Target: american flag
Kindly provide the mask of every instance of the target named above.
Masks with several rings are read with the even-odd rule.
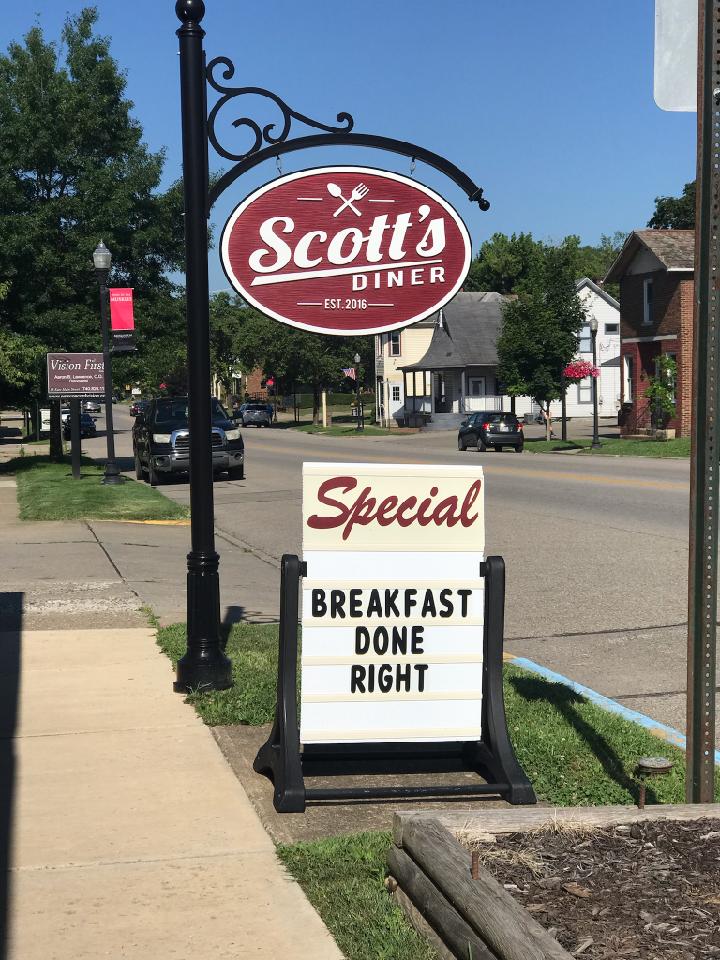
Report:
[[[342,368],[342,371],[345,376],[350,378],[354,380],[356,379],[356,371],[354,367],[349,367],[347,368]]]

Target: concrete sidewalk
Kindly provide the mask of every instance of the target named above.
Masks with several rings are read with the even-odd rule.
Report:
[[[335,960],[342,955],[298,885],[287,876],[260,822],[208,730],[171,687],[172,666],[155,645],[153,631],[143,628],[12,632],[0,634],[0,691],[4,705],[2,737],[5,753],[2,809],[13,808],[10,886],[10,942],[7,960],[95,960],[99,957],[184,960],[294,957],[310,960]],[[15,748],[15,776],[10,752]]]

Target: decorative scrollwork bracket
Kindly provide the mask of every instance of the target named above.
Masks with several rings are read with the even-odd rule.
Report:
[[[238,87],[228,85],[235,73],[235,66],[228,57],[216,57],[207,65],[206,76],[208,84],[221,95],[208,114],[208,138],[214,149],[220,156],[235,162],[240,162],[261,150],[264,145],[272,146],[284,143],[289,137],[293,120],[327,133],[348,133],[353,129],[354,121],[348,112],[337,113],[337,126],[323,123],[294,110],[277,95],[263,88],[246,86]],[[263,126],[249,116],[240,116],[231,123],[234,128],[247,128],[253,133],[254,141],[248,149],[240,152],[228,149],[220,142],[217,129],[217,123],[220,112],[230,102],[247,95],[259,96],[271,101],[281,112],[281,124],[269,123]]]

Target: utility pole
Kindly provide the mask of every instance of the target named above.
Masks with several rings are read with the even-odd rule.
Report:
[[[691,449],[688,632],[686,795],[688,802],[712,802],[714,793],[715,749],[715,669],[716,659],[718,500],[718,418],[720,410],[720,304],[716,284],[720,271],[720,172],[714,158],[720,148],[720,128],[714,114],[720,102],[720,0],[699,0],[697,137],[698,139],[695,274],[696,305],[693,346],[693,404]]]

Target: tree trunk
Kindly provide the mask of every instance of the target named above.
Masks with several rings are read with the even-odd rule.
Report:
[[[547,401],[545,410],[546,428],[546,439],[548,442],[551,438],[552,432],[552,423],[550,411],[550,401]]]
[[[313,413],[312,417],[313,425],[317,425],[319,422],[320,396],[320,390],[319,385],[315,384],[313,386]]]
[[[511,395],[510,400],[510,410],[512,414],[516,414],[516,399],[515,395]]]
[[[63,454],[61,417],[60,406],[60,400],[54,399],[49,401],[50,407],[50,459],[54,462],[62,462],[64,458]]]

